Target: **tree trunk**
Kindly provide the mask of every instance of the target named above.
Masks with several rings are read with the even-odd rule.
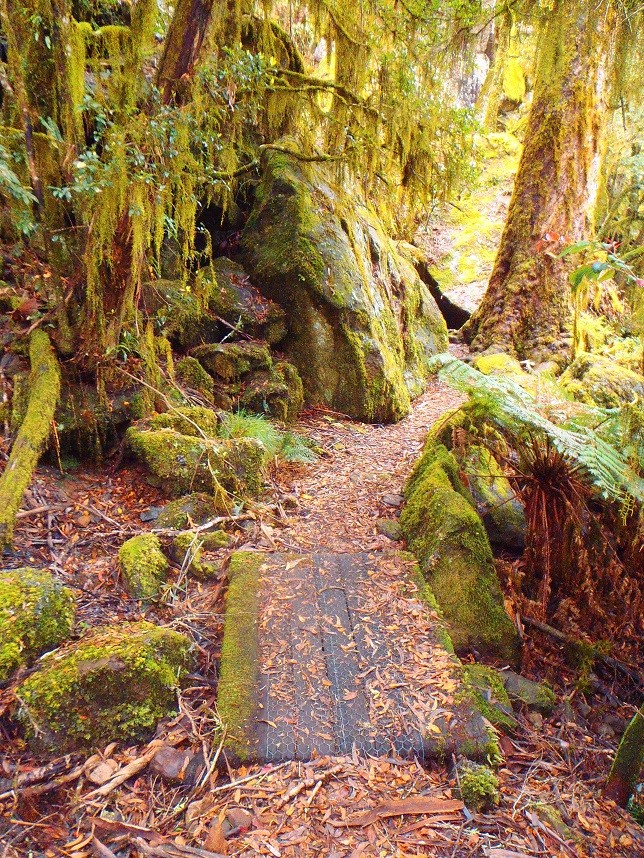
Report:
[[[168,103],[174,96],[178,95],[177,89],[185,75],[190,76],[197,62],[212,15],[215,0],[178,0],[173,18],[166,37],[163,54],[160,61],[157,74],[157,85],[161,91],[164,102]]]
[[[570,292],[565,265],[557,256],[564,243],[576,242],[591,232],[598,187],[607,101],[614,71],[617,16],[613,5],[589,3],[584,0],[556,0],[541,40],[534,96],[511,204],[491,278],[483,302],[464,329],[465,337],[478,351],[492,346],[520,355],[542,358],[561,348],[562,335],[567,331],[571,315]]]
[[[617,751],[604,792],[606,796],[614,800],[618,805],[625,807],[634,791],[644,760],[644,704],[631,721],[624,734]]]
[[[482,88],[477,99],[476,106],[478,112],[483,118],[483,126],[486,131],[496,131],[499,109],[503,94],[503,80],[506,61],[509,51],[512,19],[510,11],[506,10],[495,19],[494,46],[494,54]]]

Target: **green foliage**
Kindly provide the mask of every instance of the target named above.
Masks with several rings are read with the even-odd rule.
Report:
[[[32,206],[38,201],[35,196],[29,189],[24,186],[15,170],[16,164],[16,158],[5,146],[0,143],[0,199],[4,196],[12,206],[14,213],[15,225],[18,232],[27,237],[34,233],[36,226],[31,210]]]
[[[623,428],[623,424],[616,411],[587,407],[583,409],[584,419],[578,417],[567,420],[565,426],[557,424],[539,412],[535,397],[510,378],[486,376],[453,356],[442,354],[432,359],[431,365],[438,373],[440,379],[454,388],[468,393],[475,407],[479,408],[489,422],[512,438],[528,441],[536,437],[544,439],[579,468],[599,496],[607,500],[644,502],[644,481],[633,468],[627,454],[600,435],[597,426],[608,437],[604,421],[616,418]],[[612,441],[618,437],[618,430],[612,429]]]
[[[306,438],[292,431],[282,432],[264,416],[250,413],[242,410],[223,414],[219,432],[220,437],[227,438],[250,438],[260,441],[263,445],[269,458],[276,457],[289,462],[311,463],[317,460],[317,454]]]

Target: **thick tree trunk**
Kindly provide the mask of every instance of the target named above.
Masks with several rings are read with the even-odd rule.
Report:
[[[178,0],[173,18],[165,42],[163,54],[160,61],[157,74],[157,85],[162,93],[163,100],[167,103],[178,94],[178,88],[184,76],[191,76],[198,60],[212,15],[215,0]]]
[[[589,3],[584,0],[556,0],[542,36],[532,107],[510,209],[486,295],[479,309],[464,329],[465,337],[478,351],[493,345],[522,356],[544,357],[559,349],[571,317],[570,294],[565,266],[557,256],[563,242],[574,242],[589,235],[597,196],[607,101],[613,75],[617,18],[613,5]]]

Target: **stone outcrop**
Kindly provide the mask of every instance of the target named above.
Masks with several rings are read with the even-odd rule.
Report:
[[[428,357],[447,348],[447,328],[434,300],[411,264],[398,253],[373,211],[334,188],[322,166],[306,164],[281,151],[269,150],[263,155],[263,179],[257,191],[255,204],[242,235],[241,244],[243,266],[263,295],[281,305],[287,317],[288,333],[281,346],[302,377],[307,402],[321,403],[360,419],[378,422],[395,421],[408,412],[411,398],[422,390]]]

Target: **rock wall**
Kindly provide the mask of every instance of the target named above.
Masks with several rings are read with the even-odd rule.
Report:
[[[289,332],[281,347],[302,375],[307,402],[324,404],[359,419],[375,422],[395,422],[409,411],[411,397],[421,392],[430,356],[447,348],[447,329],[438,307],[410,262],[402,257],[376,217],[360,200],[350,199],[333,185],[323,165],[306,163],[283,151],[269,150],[263,154],[263,178],[256,195],[256,201],[241,238],[241,259],[255,286],[284,309]]]

